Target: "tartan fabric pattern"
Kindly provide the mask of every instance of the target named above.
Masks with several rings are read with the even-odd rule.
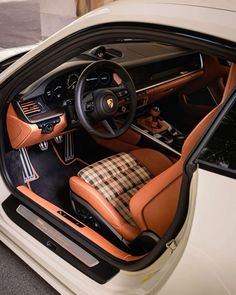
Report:
[[[129,210],[129,202],[132,196],[146,183],[151,179],[151,175],[147,168],[137,161],[137,159],[130,154],[126,153],[120,153],[104,159],[84,168],[78,172],[78,176],[97,190],[119,213],[127,222],[136,227]]]

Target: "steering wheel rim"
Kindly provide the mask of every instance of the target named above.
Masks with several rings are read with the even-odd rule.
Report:
[[[82,72],[77,82],[75,93],[75,109],[82,126],[91,134],[101,138],[110,139],[118,137],[124,133],[129,128],[133,121],[135,116],[137,103],[135,86],[128,72],[120,65],[111,61],[101,60],[103,61],[96,61],[87,66]],[[121,78],[122,83],[116,87],[107,87],[94,90],[90,90],[88,94],[85,93],[86,79],[90,73],[96,70],[105,68],[111,70]],[[122,127],[118,127],[114,119],[118,112],[119,104],[124,97],[118,97],[122,90],[128,91],[125,98],[129,107],[126,120]],[[95,128],[92,123],[101,123],[107,132],[100,131]],[[88,102],[90,105],[92,111],[88,110]],[[113,108],[110,108],[111,104]]]

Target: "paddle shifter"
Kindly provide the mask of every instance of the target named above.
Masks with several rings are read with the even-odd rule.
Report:
[[[151,109],[151,113],[150,111],[152,117],[151,126],[153,128],[161,128],[161,125],[159,121],[159,117],[161,112],[159,108],[156,106],[155,106]]]

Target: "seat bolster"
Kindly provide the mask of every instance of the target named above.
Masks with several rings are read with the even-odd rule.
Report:
[[[140,149],[134,150],[130,153],[142,164],[147,168],[152,175],[153,177],[160,174],[161,173],[167,169],[173,164],[170,159],[163,154],[155,150],[146,148],[142,148],[144,149]]]
[[[183,164],[181,160],[180,160],[174,164],[167,170],[155,177],[144,186],[138,191],[134,195],[131,199],[129,205],[130,210],[134,220],[141,230],[142,231],[149,229],[153,230],[157,234],[161,237],[169,227],[174,217],[177,208],[182,177],[182,168]]]
[[[70,178],[70,187],[73,192],[77,195],[82,198],[90,204],[92,204],[94,209],[101,214],[105,220],[123,236],[127,240],[132,240],[136,238],[140,232],[139,228],[134,227],[126,222],[122,217],[106,199],[94,188],[79,177],[78,176],[74,176]]]
[[[228,78],[221,103],[205,116],[203,120],[201,120],[188,136],[183,146],[182,151],[182,157],[183,161],[185,160],[193,148],[199,140],[210,123],[216,115],[217,111],[221,108],[223,102],[228,99],[228,97],[233,89],[236,87],[236,64],[233,63],[230,68],[230,70]]]

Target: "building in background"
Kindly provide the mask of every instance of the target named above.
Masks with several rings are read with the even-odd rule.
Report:
[[[40,15],[41,29],[42,39],[46,38],[73,21],[78,17],[90,11],[115,0],[40,0]]]
[[[22,0],[0,0],[0,22],[1,26],[0,35],[0,48],[9,48],[35,44],[45,39],[73,21],[82,15],[107,3],[114,1],[115,0]]]

